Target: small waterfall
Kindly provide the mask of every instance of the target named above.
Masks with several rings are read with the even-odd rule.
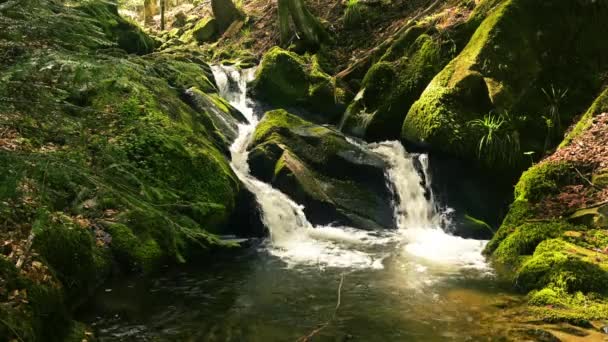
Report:
[[[437,222],[435,215],[435,209],[432,197],[428,198],[425,196],[426,188],[430,188],[430,184],[424,184],[414,165],[413,156],[409,156],[402,144],[396,141],[388,141],[369,145],[372,151],[382,156],[388,164],[387,175],[388,180],[395,193],[394,205],[395,211],[395,217],[398,229],[403,230],[411,228],[433,228]],[[428,181],[428,175],[424,180]]]
[[[254,70],[239,70],[233,67],[216,66],[212,68],[220,94],[245,115],[249,122],[239,125],[239,133],[231,148],[232,160],[231,165],[235,173],[243,183],[256,197],[264,223],[269,229],[271,243],[268,250],[291,265],[296,264],[322,265],[331,267],[368,268],[383,268],[382,261],[388,254],[379,252],[372,247],[406,239],[406,252],[435,261],[471,265],[485,265],[480,252],[485,243],[478,241],[463,239],[446,234],[439,226],[439,220],[432,196],[424,196],[430,189],[430,178],[427,171],[428,160],[426,155],[411,156],[398,141],[393,141],[371,144],[361,143],[349,138],[350,142],[380,155],[387,163],[387,181],[394,192],[394,207],[397,230],[392,232],[367,232],[348,227],[314,226],[307,220],[302,207],[280,191],[252,176],[249,169],[247,148],[258,122],[260,113],[255,113],[255,103],[246,96],[247,83],[253,79]],[[424,177],[420,176],[412,159],[417,157],[423,168]]]

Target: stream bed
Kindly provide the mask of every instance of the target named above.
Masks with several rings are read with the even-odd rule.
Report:
[[[256,111],[256,103],[247,97],[247,84],[254,72],[225,67],[213,67],[215,78],[221,95],[244,114],[248,122],[239,123],[236,138],[231,148],[233,170],[247,189],[255,195],[264,225],[268,228],[269,238],[230,256],[204,259],[203,263],[190,265],[188,269],[173,269],[151,278],[118,279],[105,285],[86,306],[79,318],[94,327],[96,335],[102,341],[444,341],[494,340],[501,335],[498,316],[503,303],[514,299],[502,290],[481,253],[487,241],[465,239],[450,235],[449,208],[440,208],[434,201],[428,171],[428,157],[424,154],[410,154],[397,141],[369,144],[346,137],[356,153],[374,154],[386,162],[385,179],[392,194],[395,228],[384,231],[367,231],[343,226],[313,225],[304,214],[303,207],[278,190],[254,177],[249,170],[247,146],[263,113]]]

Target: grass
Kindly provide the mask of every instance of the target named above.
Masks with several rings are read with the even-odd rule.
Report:
[[[361,24],[364,20],[364,15],[363,13],[365,5],[358,0],[348,0],[346,9],[344,15],[344,22],[345,26],[350,28],[355,27]]]
[[[519,136],[516,130],[512,128],[510,115],[508,113],[496,114],[491,113],[486,115],[481,119],[476,119],[469,122],[470,126],[479,130],[481,135],[478,145],[478,157],[488,165],[500,164],[513,165],[519,161],[520,155],[520,147]]]

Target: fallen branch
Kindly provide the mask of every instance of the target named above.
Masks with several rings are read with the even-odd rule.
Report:
[[[15,266],[18,270],[22,267],[26,260],[29,254],[29,250],[30,250],[32,245],[34,236],[33,232],[30,232],[29,236],[22,254],[18,259]]]
[[[338,287],[337,296],[337,302],[332,316],[329,320],[322,324],[316,329],[311,332],[307,335],[302,337],[297,340],[299,342],[308,342],[313,337],[328,326],[335,318],[337,314],[337,312],[341,304],[341,293],[344,280],[344,273],[341,274],[341,279]]]
[[[592,187],[598,190],[602,190],[599,188],[595,185],[587,178],[575,167],[574,168],[574,169],[581,178],[585,181]]]

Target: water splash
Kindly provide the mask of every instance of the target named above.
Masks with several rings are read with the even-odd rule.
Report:
[[[234,107],[242,111],[249,123],[239,125],[239,135],[231,147],[232,161],[231,165],[235,173],[247,188],[255,195],[262,214],[262,219],[270,233],[270,240],[269,251],[291,265],[302,264],[317,265],[325,267],[382,268],[381,259],[367,252],[349,248],[352,244],[367,245],[368,240],[372,239],[371,233],[333,227],[329,226],[319,226],[315,227],[307,220],[302,207],[290,199],[287,195],[252,176],[247,162],[248,156],[247,148],[259,120],[252,105],[246,95],[246,84],[254,76],[251,70],[240,72],[232,67],[216,66],[212,68],[217,83],[220,95],[227,99]]]
[[[239,70],[233,67],[215,65],[212,69],[221,95],[244,114],[249,123],[239,124],[239,133],[231,148],[233,170],[246,187],[256,196],[264,224],[268,227],[270,234],[269,252],[285,261],[289,266],[302,265],[349,268],[383,268],[383,261],[389,254],[390,246],[402,245],[407,254],[431,262],[461,267],[487,268],[481,252],[486,242],[464,239],[449,235],[441,229],[441,220],[430,192],[430,176],[428,172],[428,159],[426,155],[410,155],[399,142],[393,141],[371,144],[362,143],[349,138],[348,141],[381,156],[388,165],[386,172],[387,181],[394,194],[394,212],[397,230],[386,232],[367,232],[348,227],[314,226],[308,221],[302,207],[285,194],[251,175],[247,161],[248,157],[247,149],[259,120],[254,104],[246,95],[247,83],[253,78],[254,70]],[[415,170],[414,157],[422,167],[423,177]]]

